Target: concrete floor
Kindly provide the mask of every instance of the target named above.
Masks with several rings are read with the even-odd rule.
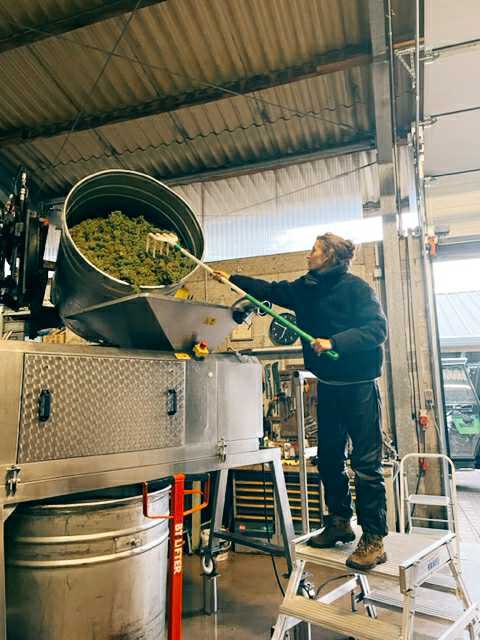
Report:
[[[459,511],[460,529],[462,542],[480,544],[480,469],[473,471],[463,471],[457,473],[457,487],[459,506]]]
[[[275,620],[281,599],[281,595],[276,583],[270,558],[261,555],[233,553],[225,562],[219,564],[219,613],[213,617],[200,614],[202,603],[202,586],[199,560],[195,557],[187,559],[184,587],[185,594],[184,603],[185,614],[184,625],[184,640],[244,640],[269,639],[271,627]],[[458,484],[462,546],[462,562],[465,578],[473,600],[480,600],[480,491],[480,471],[459,472]],[[460,611],[452,596],[422,590],[421,602],[444,608],[453,614]],[[416,640],[440,636],[443,627],[423,620],[417,627]],[[315,567],[311,579],[317,585],[335,573]],[[338,640],[340,636],[314,628],[311,640]],[[381,619],[399,623],[399,615],[380,610]],[[390,588],[388,584],[371,580],[371,587],[388,592]],[[285,572],[285,564],[282,559],[276,559],[280,574]],[[345,599],[341,606],[349,607],[349,600]],[[460,633],[459,638],[466,637]],[[284,586],[287,580],[282,579]]]

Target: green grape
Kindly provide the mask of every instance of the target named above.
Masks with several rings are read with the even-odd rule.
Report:
[[[71,237],[81,253],[98,268],[111,276],[131,284],[138,293],[142,286],[167,285],[178,282],[194,269],[194,264],[178,251],[172,248],[168,256],[159,256],[155,258],[146,252],[146,240],[150,232],[159,230],[142,216],[132,218],[119,211],[115,211],[105,218],[87,218],[70,229]]]

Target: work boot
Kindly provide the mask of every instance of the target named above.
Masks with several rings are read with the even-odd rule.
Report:
[[[379,564],[385,563],[387,559],[383,543],[383,536],[371,534],[364,532],[354,552],[350,555],[346,561],[346,566],[363,571],[367,571]]]
[[[351,520],[334,515],[326,517],[326,525],[322,531],[317,535],[310,539],[309,545],[316,548],[329,548],[335,546],[337,542],[348,543],[354,541],[356,536],[351,527],[350,521]]]

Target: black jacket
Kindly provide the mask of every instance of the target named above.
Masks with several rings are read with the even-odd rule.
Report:
[[[342,264],[323,271],[312,271],[292,282],[285,281],[271,282],[240,275],[231,276],[231,281],[261,301],[266,300],[295,312],[299,327],[316,338],[327,338],[333,340],[335,349],[341,356],[335,362],[325,354],[318,356],[307,342],[302,339],[305,367],[324,381],[352,382],[371,380],[380,376],[383,359],[383,345],[387,334],[386,320],[378,299],[370,286],[360,278],[348,272],[346,264]]]

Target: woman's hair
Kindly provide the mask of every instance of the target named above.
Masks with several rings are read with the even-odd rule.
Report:
[[[354,256],[355,250],[355,246],[352,242],[332,233],[326,233],[317,237],[317,240],[321,242],[323,252],[325,256],[325,266],[332,266],[339,263],[344,262],[348,265]]]

